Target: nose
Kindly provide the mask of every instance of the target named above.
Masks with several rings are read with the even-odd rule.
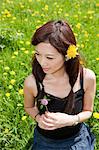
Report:
[[[42,67],[47,66],[47,63],[45,58],[43,58],[40,60],[40,64]]]

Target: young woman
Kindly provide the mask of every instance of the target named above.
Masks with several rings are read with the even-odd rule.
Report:
[[[77,51],[76,42],[73,32],[67,22],[61,20],[58,21],[50,21],[45,24],[36,30],[32,38],[32,43],[35,47],[35,54],[33,59],[32,68],[32,74],[27,77],[24,83],[24,106],[26,111],[33,119],[35,118],[37,125],[34,131],[34,138],[32,150],[52,150],[50,149],[57,150],[94,150],[94,143],[95,139],[93,134],[91,133],[89,127],[83,122],[92,116],[94,99],[96,87],[95,75],[93,71],[80,65],[80,57]]]

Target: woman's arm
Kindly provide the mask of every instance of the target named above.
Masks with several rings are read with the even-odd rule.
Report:
[[[96,91],[96,78],[94,72],[89,69],[84,69],[84,88],[85,94],[84,92],[83,107],[83,111],[82,112],[78,114],[80,119],[80,122],[84,122],[86,120],[91,117],[93,110],[94,103],[94,99]]]
[[[31,75],[27,77],[24,82],[24,108],[27,113],[34,119],[35,117],[38,113],[39,112],[36,106],[35,107],[34,97],[35,97],[37,92],[35,80],[33,76],[34,75]]]

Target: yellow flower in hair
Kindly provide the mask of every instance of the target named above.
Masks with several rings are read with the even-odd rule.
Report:
[[[67,51],[67,56],[66,54],[67,58],[68,59],[75,58],[78,53],[77,52],[77,47],[74,45],[70,45]]]

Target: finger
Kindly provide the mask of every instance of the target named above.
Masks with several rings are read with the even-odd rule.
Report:
[[[45,127],[44,129],[47,130],[51,130],[49,131],[54,130],[57,128],[53,127],[49,128]]]
[[[52,127],[40,125],[38,125],[39,127],[45,130],[55,130],[56,128],[57,127]]]
[[[45,116],[48,118],[55,120],[55,113],[45,112]]]
[[[49,128],[54,126],[54,124],[50,123],[48,123],[43,120],[42,123],[42,125],[46,126],[44,127],[49,127]]]
[[[45,116],[44,115],[43,120],[47,123],[49,123],[54,124],[54,120]]]

